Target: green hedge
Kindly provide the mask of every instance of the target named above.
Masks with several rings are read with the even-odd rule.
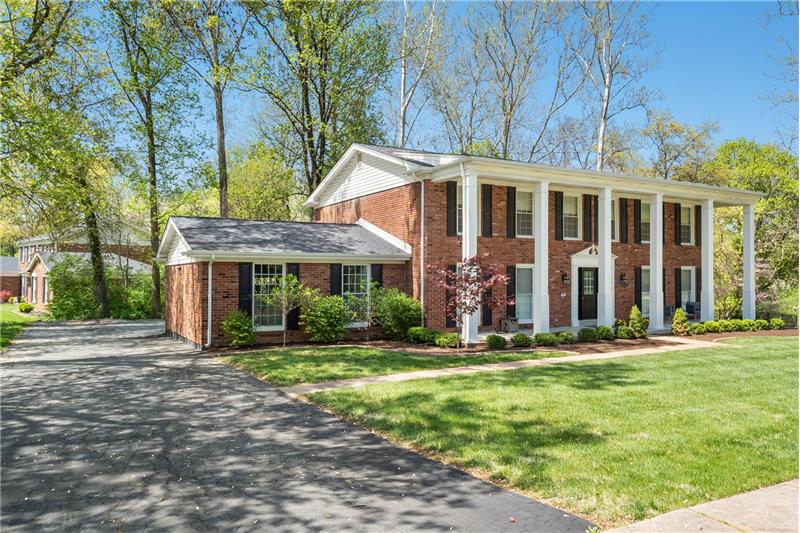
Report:
[[[507,340],[503,336],[491,334],[486,337],[486,343],[488,348],[493,349],[501,349],[505,348],[507,344]]]

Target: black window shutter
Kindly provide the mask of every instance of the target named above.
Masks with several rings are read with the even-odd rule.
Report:
[[[330,295],[342,295],[342,264],[330,264]]]
[[[252,296],[253,292],[252,279],[252,263],[239,263],[239,275],[238,298],[238,309],[244,312],[249,316],[252,314]]]
[[[619,242],[624,243],[628,243],[628,229],[627,210],[628,200],[625,198],[619,198],[619,208],[618,212],[619,220],[619,233],[618,238]]]
[[[599,242],[598,236],[599,228],[598,220],[599,216],[599,197],[596,195],[592,196],[593,208],[593,228],[594,242]]]
[[[299,321],[300,309],[296,308],[288,313],[286,326],[287,330],[299,330]],[[295,263],[287,263],[286,268],[286,275],[292,275],[298,279],[300,279],[299,268],[299,264]]]
[[[456,221],[457,213],[457,183],[453,181],[448,181],[446,184],[446,212],[447,226],[446,228],[448,237],[457,235],[457,225]]]
[[[516,237],[516,187],[506,187],[507,195],[507,237],[512,238]]]
[[[701,301],[701,297],[702,275],[702,271],[700,267],[697,267],[695,271],[696,276],[695,277],[695,301],[699,304]]]
[[[674,203],[674,225],[675,231],[674,242],[678,245],[682,244],[681,233],[681,203]]]
[[[634,199],[634,242],[637,244],[641,244],[642,240],[641,235],[641,201],[637,199]]]
[[[676,310],[681,304],[681,293],[682,289],[681,282],[681,268],[678,267],[674,269],[675,271],[675,306]]]
[[[492,185],[488,184],[481,184],[481,218],[482,224],[481,235],[484,237],[492,237]]]
[[[555,199],[555,240],[563,240],[563,192],[555,191],[554,195]]]
[[[450,315],[445,307],[445,327],[449,328],[456,327],[457,323]],[[446,296],[446,308],[450,301],[453,297],[453,294],[449,291],[447,291]],[[448,269],[452,271],[456,271],[457,267],[456,265],[448,265]]]
[[[701,217],[702,215],[701,206],[695,206],[695,242],[697,246],[701,246],[701,237],[702,233],[701,226]]]
[[[583,207],[583,223],[582,232],[584,241],[592,241],[592,195],[582,195]]]
[[[484,301],[481,310],[481,326],[491,326],[493,323],[492,310],[491,306],[486,303],[486,301],[491,300],[492,296],[491,288],[483,295]]]
[[[506,287],[506,297],[508,301],[515,299],[516,289],[515,287],[516,283],[516,269],[515,265],[507,265],[507,276],[509,277],[509,281]],[[506,304],[506,317],[511,318],[516,316],[516,305]]]
[[[635,279],[634,283],[635,287],[635,304],[641,311],[642,307],[642,268],[638,266],[635,270]]]
[[[662,246],[667,243],[666,242],[666,225],[667,227],[666,221],[667,211],[665,203],[662,203]],[[651,205],[651,210],[653,207],[651,203]]]
[[[371,281],[376,282],[379,286],[383,286],[383,264],[370,264],[370,273]]]

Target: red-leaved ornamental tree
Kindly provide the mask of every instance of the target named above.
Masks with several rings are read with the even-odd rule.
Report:
[[[500,273],[495,266],[486,262],[489,254],[481,254],[472,257],[463,262],[459,268],[453,269],[444,260],[427,265],[427,270],[433,275],[435,283],[447,291],[446,308],[447,316],[455,321],[460,329],[467,316],[477,312],[484,304],[493,309],[506,305],[513,305],[515,300],[506,298],[504,289],[510,280],[508,276]]]

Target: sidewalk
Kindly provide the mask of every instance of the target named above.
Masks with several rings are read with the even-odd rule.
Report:
[[[701,348],[719,348],[721,344],[713,342],[696,340],[687,337],[655,336],[651,339],[673,343],[667,346],[634,349],[603,353],[582,354],[489,364],[409,372],[308,384],[296,385],[280,389],[293,396],[298,396],[316,392],[340,388],[359,387],[377,383],[398,382],[418,379],[443,377],[484,372],[506,371],[555,364],[570,363],[663,353]]]
[[[653,532],[657,533],[690,532],[716,533],[733,532],[798,532],[798,479],[772,486],[684,509],[674,511],[643,521],[609,531],[616,533]]]

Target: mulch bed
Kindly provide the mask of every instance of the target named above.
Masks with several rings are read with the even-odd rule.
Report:
[[[798,336],[798,329],[783,329],[781,330],[766,330],[746,332],[732,332],[710,333],[699,335],[689,337],[689,338],[706,341],[712,341],[720,339],[735,337],[755,337],[764,336],[768,337],[777,336]]]

